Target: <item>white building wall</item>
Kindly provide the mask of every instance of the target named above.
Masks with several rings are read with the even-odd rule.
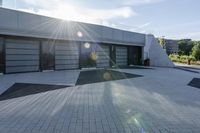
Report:
[[[144,57],[143,55],[144,60],[148,58],[149,58],[149,51],[152,41],[154,37],[153,35],[147,35],[145,36],[145,40],[144,53]]]
[[[6,35],[10,35],[27,37],[46,38],[62,40],[71,40],[82,41],[97,42],[117,44],[123,45],[144,46],[145,40],[145,34],[143,34],[132,32],[116,29],[104,26],[85,23],[71,21],[67,21],[63,20],[39,15],[13,10],[2,8],[0,6],[0,34]],[[81,37],[77,36],[78,31],[79,32],[80,32],[84,35]]]
[[[165,51],[163,50],[158,41],[153,35],[146,35],[146,39],[145,39],[146,41],[144,49],[144,59],[145,59],[149,58],[150,60],[150,66],[167,67],[174,67],[174,64],[173,63],[169,58]]]

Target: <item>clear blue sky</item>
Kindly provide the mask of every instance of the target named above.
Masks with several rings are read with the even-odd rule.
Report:
[[[80,21],[99,24],[122,29],[129,30],[137,32],[146,33],[153,33],[156,37],[165,36],[166,38],[177,39],[186,38],[190,38],[194,40],[200,40],[200,0],[100,0],[96,1],[92,0],[3,0],[3,7],[15,9],[49,16],[56,17],[64,19]]]

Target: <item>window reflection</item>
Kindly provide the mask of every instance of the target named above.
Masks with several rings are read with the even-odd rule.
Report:
[[[96,44],[88,43],[83,43],[81,46],[81,66],[84,67],[96,67],[96,52],[97,46]]]
[[[54,68],[55,61],[54,50],[55,52],[54,48],[54,44],[52,43],[48,43],[50,42],[42,44],[42,56],[41,54],[42,58],[42,69],[45,70],[53,70]]]

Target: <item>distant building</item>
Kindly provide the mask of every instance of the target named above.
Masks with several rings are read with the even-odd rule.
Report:
[[[191,39],[181,39],[181,41],[189,42],[193,40]]]
[[[178,54],[179,48],[178,44],[178,40],[165,39],[165,48],[168,55],[171,54]]]

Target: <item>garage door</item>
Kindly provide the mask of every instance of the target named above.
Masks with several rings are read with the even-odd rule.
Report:
[[[117,46],[116,49],[116,64],[119,66],[126,66],[127,64],[127,47],[121,47]]]
[[[109,46],[104,45],[100,45],[97,50],[97,58],[98,56],[97,60],[96,65],[97,63],[97,67],[101,68],[105,68],[110,66],[110,58],[109,54],[110,56],[110,51]]]
[[[56,70],[57,70],[74,69],[79,68],[79,45],[75,42],[58,42],[60,43],[56,43],[55,48],[55,66]]]
[[[15,40],[7,39],[6,42],[6,73],[24,72],[37,71],[39,71],[39,42],[35,41],[19,40]]]

